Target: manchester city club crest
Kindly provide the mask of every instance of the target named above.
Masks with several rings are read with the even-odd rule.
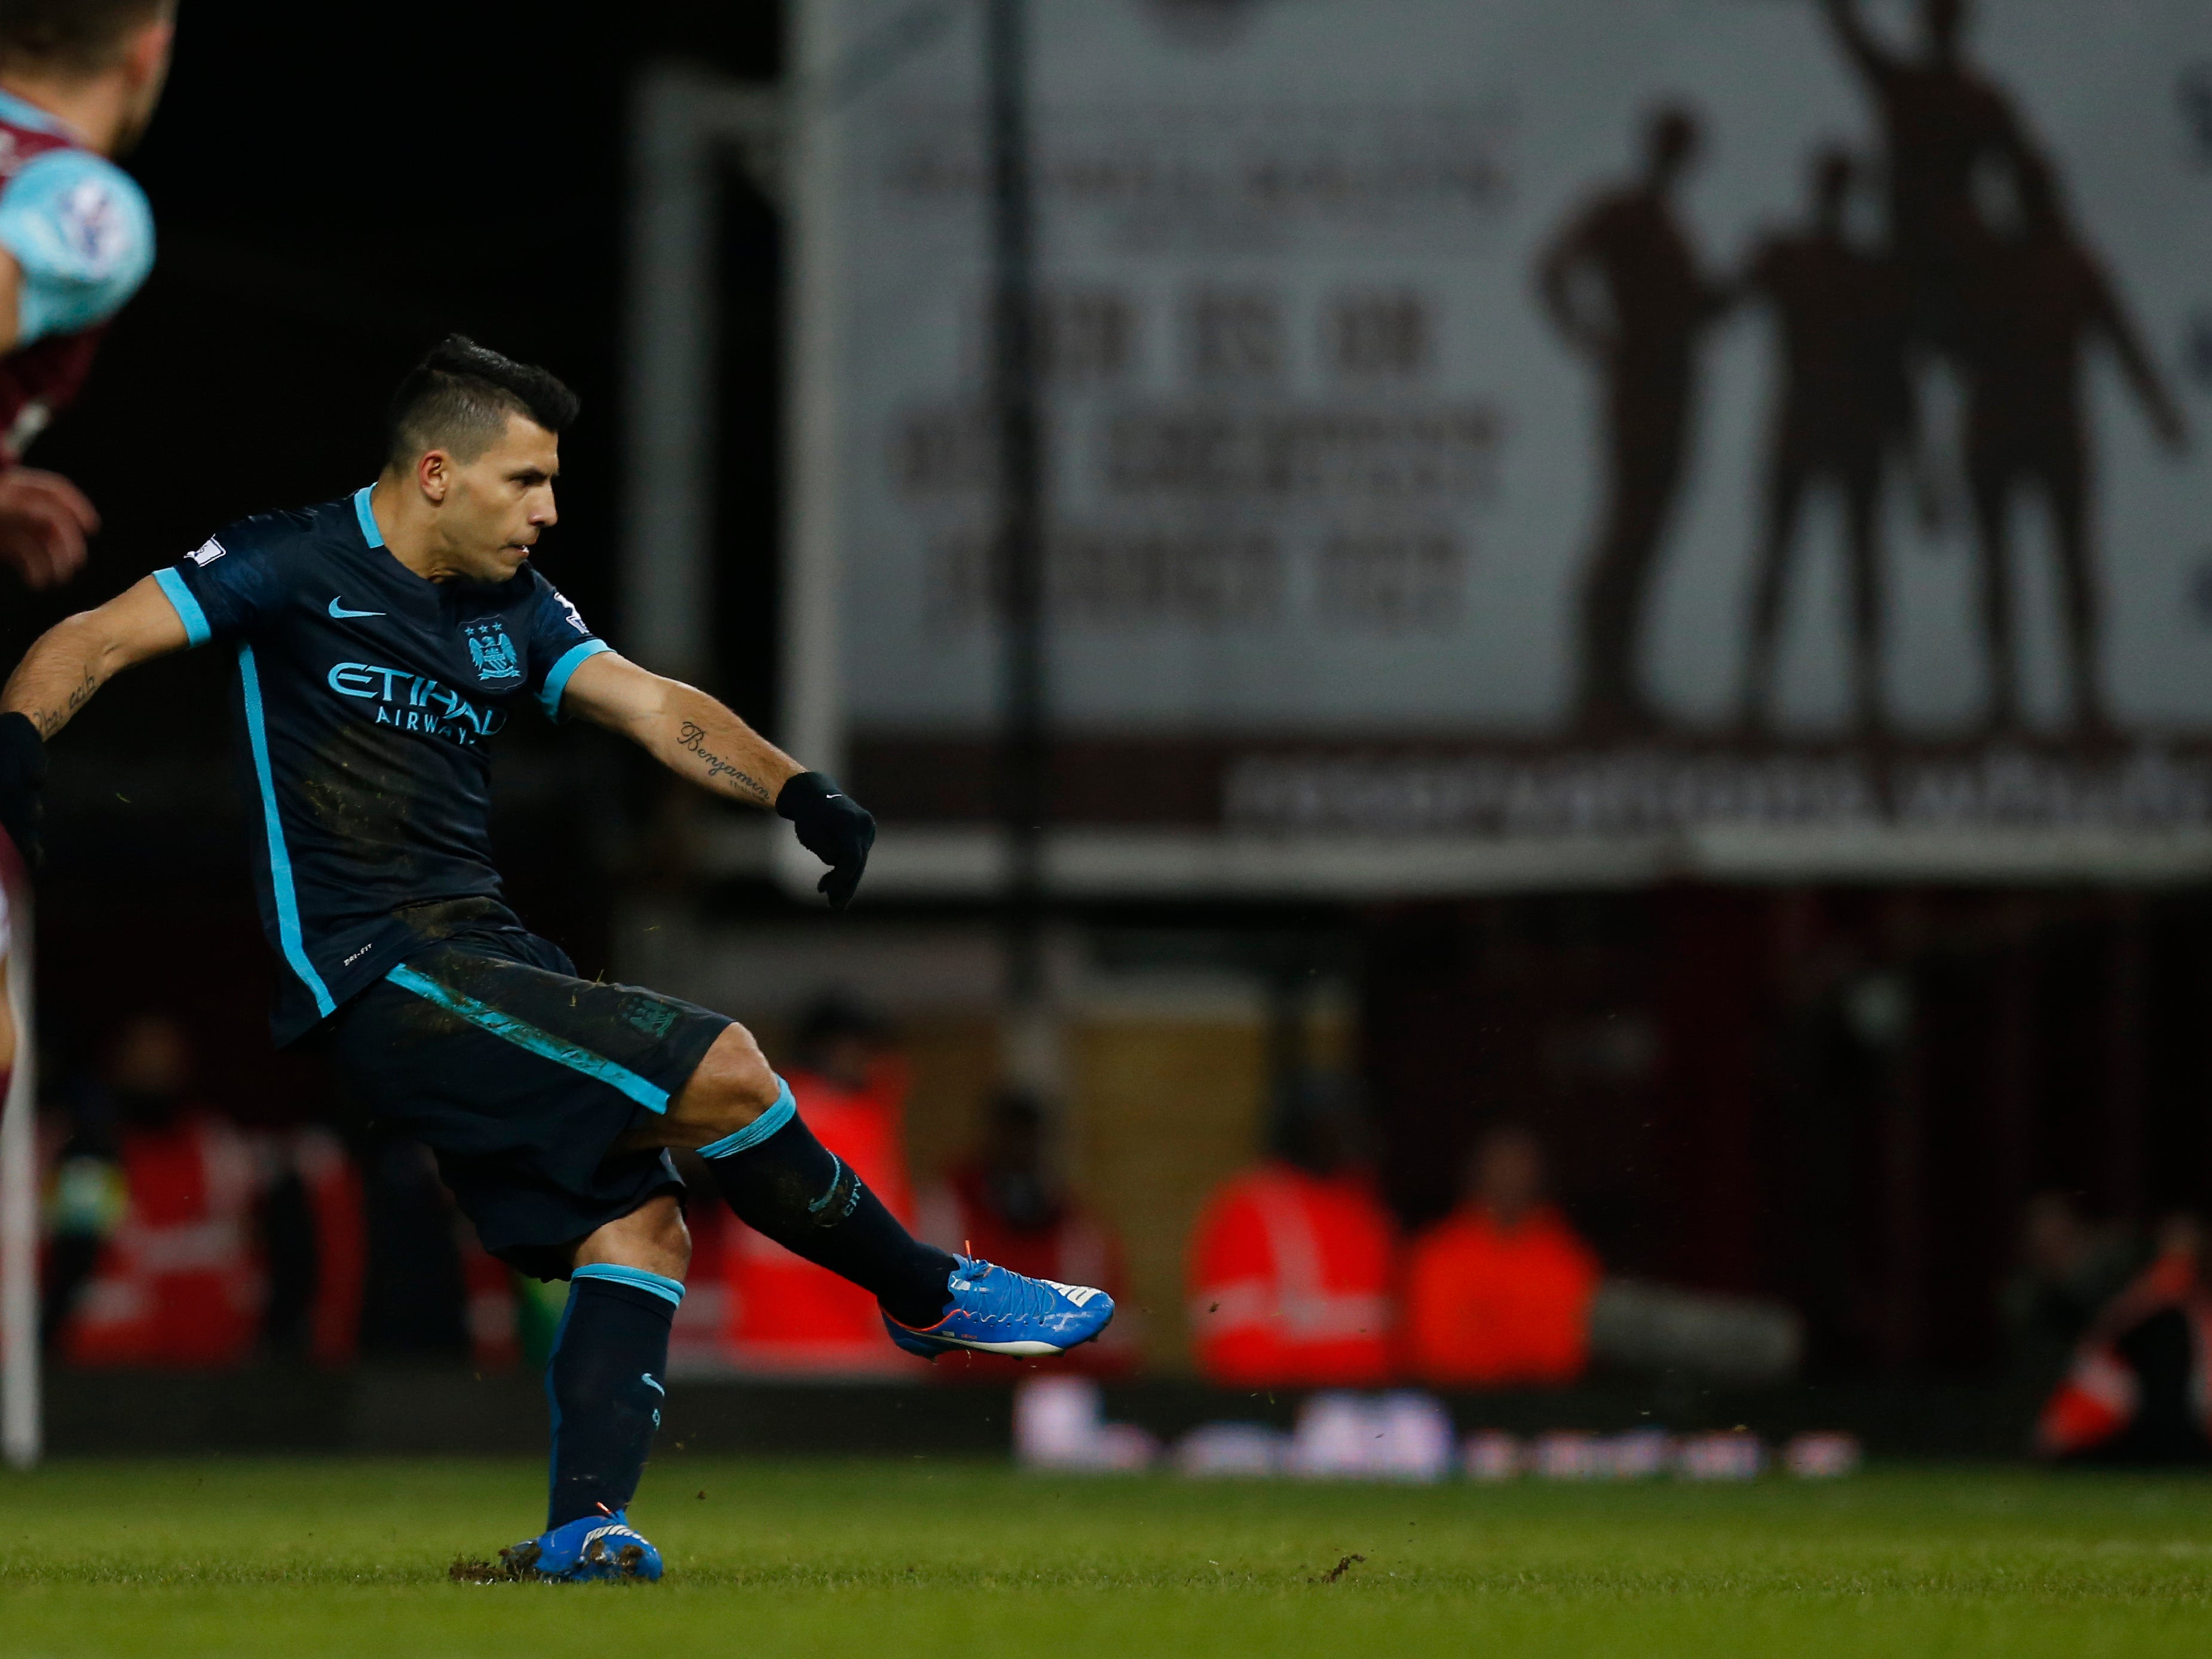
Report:
[[[495,619],[467,624],[465,631],[474,669],[480,678],[489,681],[516,678],[521,674],[515,649],[501,623]]]

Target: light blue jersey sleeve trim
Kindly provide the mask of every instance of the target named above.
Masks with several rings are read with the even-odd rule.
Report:
[[[352,497],[358,526],[368,546],[373,550],[385,547],[385,541],[372,509],[370,498],[374,485],[360,488]]]
[[[58,117],[18,95],[0,89],[0,119],[12,125],[82,142],[82,135]]]
[[[240,675],[251,750],[263,809],[272,887],[281,946],[288,963],[313,994],[319,1015],[326,1016],[334,1011],[335,1002],[306,951],[290,865],[274,787],[258,672],[252,647],[241,645],[239,653]]]
[[[452,989],[403,963],[385,975],[389,981],[451,1011],[465,1020],[523,1048],[574,1071],[605,1083],[655,1114],[666,1112],[668,1094],[642,1077],[611,1060],[567,1041],[468,995]]]
[[[549,720],[558,720],[560,702],[567,684],[575,671],[586,659],[612,649],[604,641],[592,639],[582,641],[564,653],[548,673],[539,693],[541,706]]]
[[[0,244],[14,257],[22,272],[18,302],[18,345],[26,345],[49,336],[79,331],[111,319],[133,295],[149,276],[155,260],[155,228],[150,209],[137,182],[111,162],[84,149],[57,149],[34,158],[0,189]]]
[[[697,1149],[700,1158],[710,1159],[729,1157],[757,1146],[781,1130],[796,1116],[796,1103],[788,1084],[779,1077],[780,1093],[776,1101],[754,1121],[730,1135]]]
[[[594,1263],[574,1269],[571,1281],[592,1279],[633,1286],[661,1297],[675,1306],[680,1306],[684,1296],[684,1286],[680,1281],[645,1270],[615,1264]]]
[[[212,631],[202,608],[179,572],[173,568],[165,568],[154,573],[157,585],[176,611],[186,630],[189,647],[196,647],[207,643],[212,637]]]

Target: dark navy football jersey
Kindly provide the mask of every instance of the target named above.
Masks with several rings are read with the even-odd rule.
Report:
[[[273,1024],[278,1042],[295,1041],[349,998],[400,963],[451,900],[499,898],[489,835],[490,744],[517,709],[531,704],[556,720],[567,682],[583,660],[606,649],[565,597],[527,564],[503,584],[434,583],[411,572],[385,548],[363,489],[351,497],[305,510],[253,516],[224,530],[155,579],[182,618],[192,646],[220,642],[237,651],[236,710],[258,843],[258,878],[263,927],[282,963]]]

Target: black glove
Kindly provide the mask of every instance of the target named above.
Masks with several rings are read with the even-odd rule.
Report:
[[[17,711],[0,715],[0,829],[5,829],[27,869],[37,870],[43,861],[42,835],[44,811],[41,791],[48,770],[44,741],[31,719]]]
[[[775,803],[776,813],[793,823],[799,844],[831,866],[817,888],[826,896],[832,909],[841,911],[848,905],[860,881],[877,831],[873,817],[842,792],[834,779],[824,774],[809,771],[793,776],[782,787]]]

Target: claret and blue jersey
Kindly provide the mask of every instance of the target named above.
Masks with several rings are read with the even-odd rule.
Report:
[[[108,319],[136,293],[153,268],[155,236],[150,210],[137,182],[114,163],[82,147],[65,123],[19,97],[0,90],[0,241],[20,267],[17,347],[95,325]]]
[[[351,497],[305,510],[255,516],[223,530],[155,580],[182,619],[191,645],[226,644],[237,651],[236,705],[260,845],[258,878],[263,926],[283,963],[273,1025],[279,1043],[296,1039],[361,988],[389,972],[422,937],[424,907],[501,893],[489,843],[489,743],[525,704],[557,720],[568,681],[582,661],[605,649],[570,602],[528,565],[503,584],[432,583],[406,568],[383,545],[365,488]]]

